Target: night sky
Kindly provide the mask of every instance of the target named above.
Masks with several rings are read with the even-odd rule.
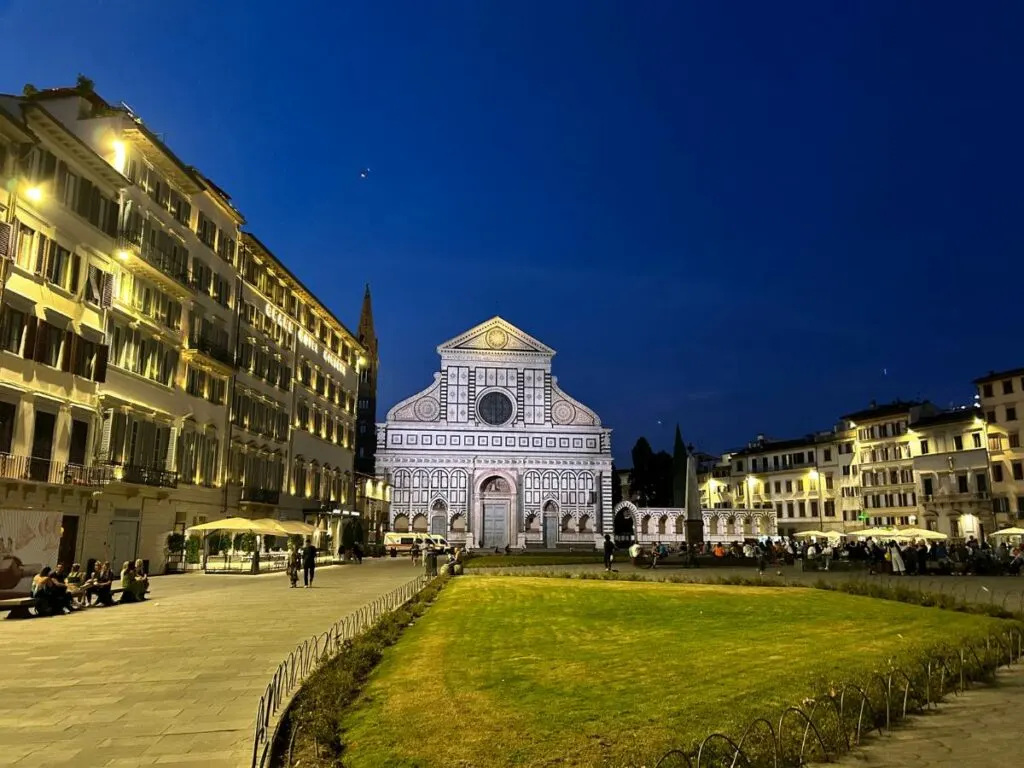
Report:
[[[82,71],[106,100],[126,102],[180,154],[230,193],[256,233],[354,330],[364,283],[371,283],[382,350],[381,411],[430,383],[438,344],[497,314],[558,350],[554,369],[563,388],[602,415],[621,465],[639,434],[668,449],[676,421],[688,440],[711,452],[739,446],[757,433],[786,438],[831,425],[838,416],[877,400],[926,396],[942,406],[971,400],[971,379],[992,369],[1024,365],[1020,301],[1024,271],[1024,98],[1024,3],[1010,2],[608,2],[601,1],[269,2],[262,0],[0,0],[4,52],[0,91],[71,84]]]

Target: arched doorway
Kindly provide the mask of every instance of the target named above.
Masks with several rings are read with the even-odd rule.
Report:
[[[438,499],[431,505],[430,520],[430,533],[436,535],[445,536],[447,527],[447,506],[442,499]]]
[[[629,502],[623,501],[615,509],[613,521],[613,537],[616,544],[624,546],[629,546],[635,541],[635,519],[636,507]]]
[[[510,544],[511,486],[505,478],[496,475],[485,478],[480,485],[482,512],[481,546],[485,549],[503,549]]]
[[[544,530],[544,540],[546,548],[553,549],[557,546],[559,519],[558,518],[558,507],[555,502],[550,500],[545,503],[543,508]]]

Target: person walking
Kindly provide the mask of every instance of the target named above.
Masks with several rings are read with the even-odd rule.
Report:
[[[315,572],[317,549],[316,547],[308,536],[305,540],[305,544],[302,550],[302,560],[304,588],[312,588]]]
[[[606,572],[611,572],[612,570],[613,554],[615,549],[615,545],[609,534],[605,534],[604,537],[603,549],[604,553],[604,564]]]
[[[298,574],[300,559],[299,553],[293,543],[289,547],[287,558],[287,572],[291,588],[297,588]]]
[[[892,572],[896,575],[906,575],[906,568],[899,546],[895,541],[891,541],[889,547],[888,553],[890,557],[890,563],[892,568]]]

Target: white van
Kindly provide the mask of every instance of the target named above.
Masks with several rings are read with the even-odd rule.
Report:
[[[408,554],[415,543],[422,550],[426,550],[428,543],[432,543],[435,549],[447,552],[453,549],[447,540],[440,535],[418,532],[384,532],[384,542],[385,554],[394,549],[400,554]]]

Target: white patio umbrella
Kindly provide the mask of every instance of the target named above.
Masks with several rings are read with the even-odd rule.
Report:
[[[843,534],[837,531],[826,531],[810,530],[808,531],[801,531],[793,534],[794,537],[799,538],[841,538]]]
[[[900,531],[894,527],[877,528],[870,528],[857,531],[853,531],[848,534],[862,538],[886,538],[890,539],[895,538]]]
[[[908,528],[900,529],[894,536],[894,538],[912,540],[920,539],[927,540],[944,540],[949,537],[941,532],[920,528]]]
[[[1018,527],[1009,527],[990,534],[988,536],[1024,536],[1024,528]]]

